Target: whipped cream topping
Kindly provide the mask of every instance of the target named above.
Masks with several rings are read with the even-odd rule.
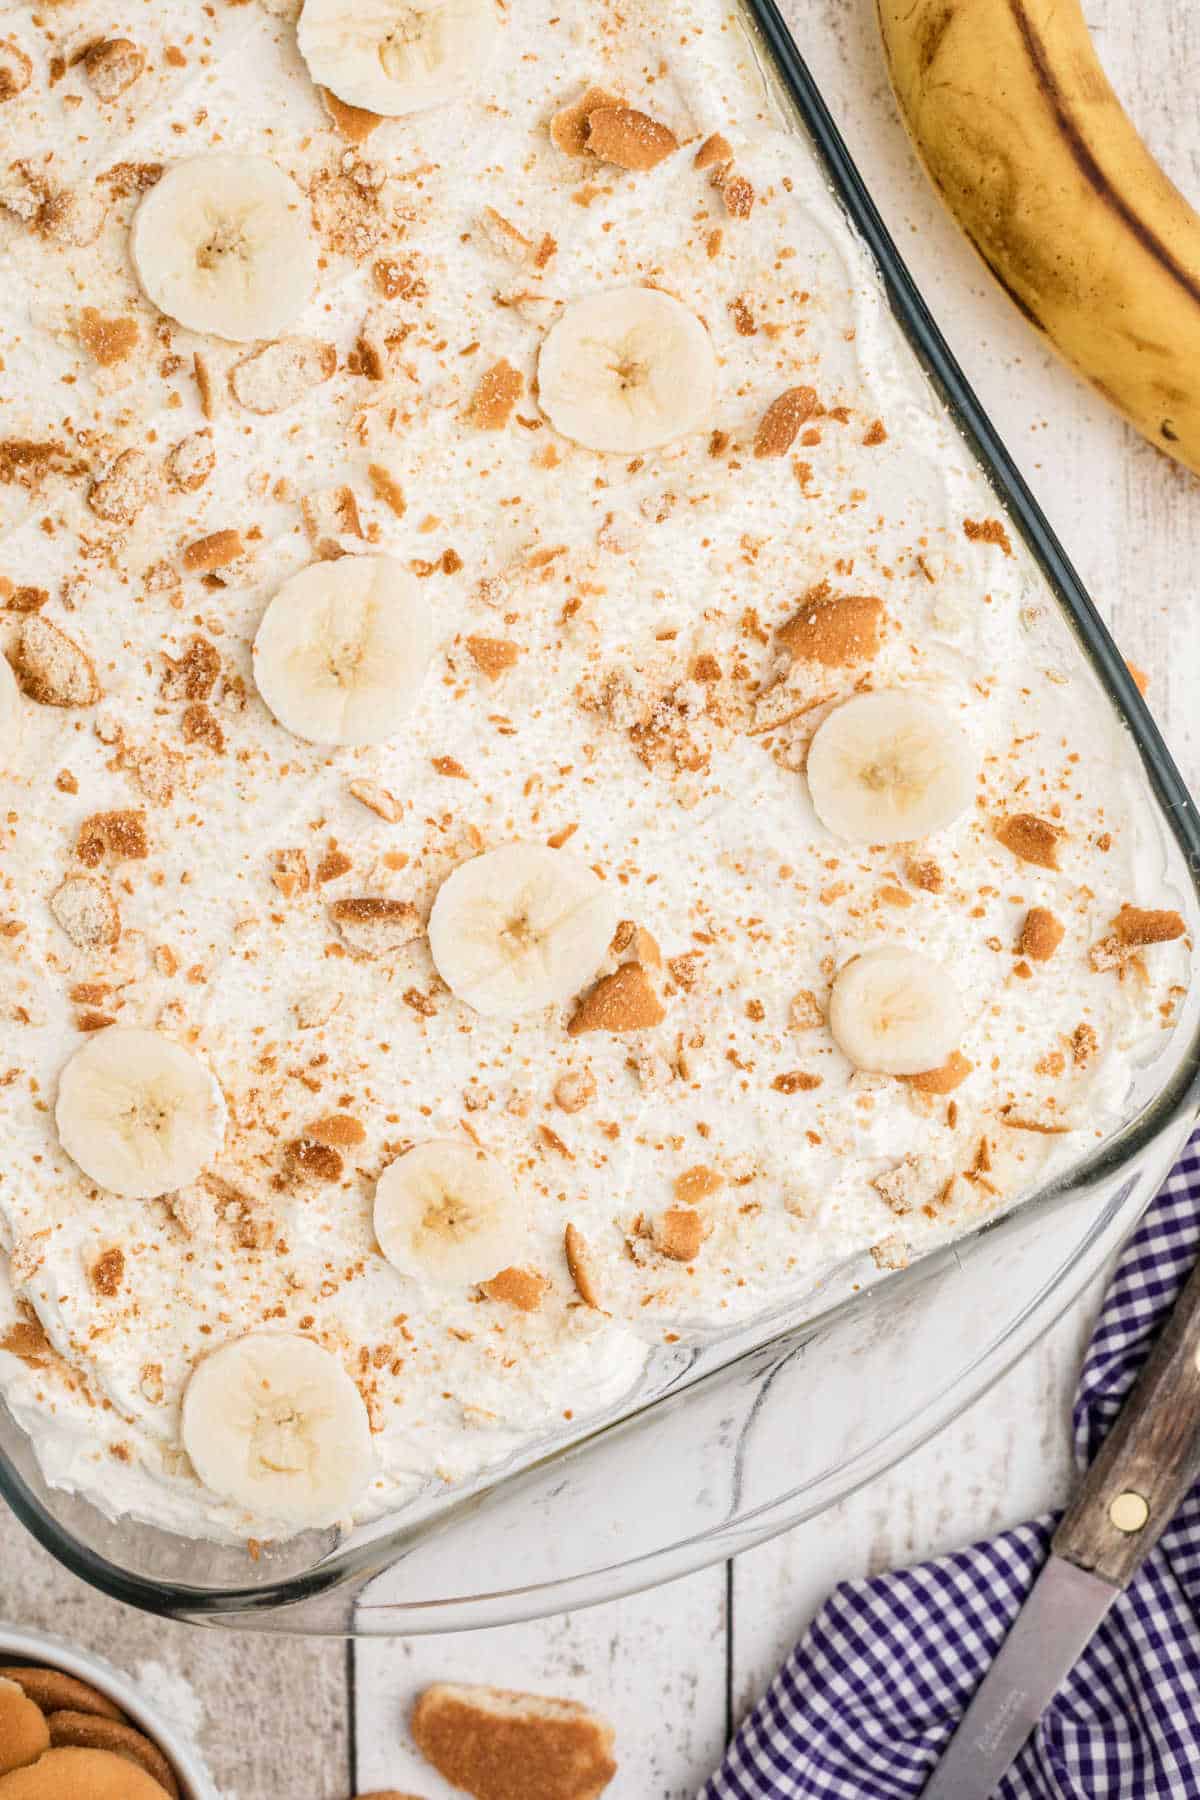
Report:
[[[358,146],[335,129],[297,51],[292,7],[81,4],[5,20],[20,88],[0,106],[2,624],[9,653],[30,616],[68,634],[99,694],[70,708],[24,699],[20,743],[0,771],[0,1383],[49,1476],[105,1508],[190,1533],[234,1537],[273,1528],[200,1487],[179,1444],[179,1398],[199,1357],[252,1329],[301,1331],[341,1357],[368,1404],[376,1465],[361,1520],[582,1424],[632,1390],[661,1345],[820,1298],[821,1281],[858,1255],[890,1268],[985,1220],[1092,1148],[1123,1117],[1134,1067],[1157,1051],[1187,975],[1183,943],[1120,943],[1111,925],[1121,906],[1166,907],[1151,799],[1125,732],[890,317],[879,281],[801,136],[782,128],[736,15],[716,0],[507,8],[485,94],[377,126]],[[651,1029],[568,1036],[571,1006],[507,1022],[475,1015],[440,983],[421,933],[394,948],[345,902],[392,898],[426,918],[441,882],[466,858],[515,839],[563,846],[614,886],[623,923],[601,973],[637,960],[664,1013]],[[164,164],[213,149],[269,155],[307,195],[321,252],[318,284],[281,357],[186,332],[142,299],[127,253],[131,213]],[[273,592],[318,555],[395,555],[426,585],[438,646],[416,708],[388,744],[333,752],[289,736],[255,693],[249,646]],[[718,390],[710,427],[633,458],[591,452],[556,434],[536,402],[536,353],[567,302],[638,282],[661,286],[701,317],[717,354]],[[204,1058],[230,1113],[224,1148],[198,1183],[164,1201],[124,1201],[93,1186],[60,1148],[52,1115],[59,1073],[86,1033],[113,1023],[157,1028]],[[916,686],[961,724],[979,761],[975,806],[925,844],[874,848],[841,843],[817,821],[802,777],[810,738],[832,706],[868,686]],[[415,1140],[467,1136],[488,1150],[522,1199],[511,1259],[549,1284],[530,1311],[474,1291],[432,1299],[382,1259],[370,1221],[379,1172]],[[967,1076],[950,1092],[854,1071],[826,1026],[831,976],[857,951],[891,941],[936,957],[963,996]],[[667,127],[680,146],[648,170],[565,154],[546,127],[591,82]],[[789,654],[779,628],[822,595],[875,596],[883,620],[874,654],[842,665]],[[51,899],[82,873],[104,885],[118,924],[79,944]],[[755,436],[771,402],[801,384],[818,400],[785,456],[755,456]],[[1057,868],[1020,859],[996,832],[1014,814],[1049,824]],[[119,39],[141,53],[134,79],[112,96],[87,47]],[[1046,962],[1019,948],[1034,907],[1065,928]],[[712,132],[728,140],[734,176],[695,165]],[[563,1246],[571,1225],[587,1269],[574,1279]],[[668,1215],[695,1213],[681,1257]]]

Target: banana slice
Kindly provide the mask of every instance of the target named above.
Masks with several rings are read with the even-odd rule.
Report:
[[[846,963],[833,980],[829,1010],[829,1028],[840,1049],[858,1069],[893,1075],[917,1074],[940,1067],[960,1043],[966,1023],[962,1002],[943,964],[899,945],[869,949]]]
[[[189,329],[236,341],[272,338],[291,325],[310,299],[316,274],[316,252],[302,192],[265,156],[216,153],[189,158],[171,167],[141,201],[133,221],[130,250],[140,284],[151,303]]]
[[[516,1195],[498,1165],[471,1144],[449,1139],[421,1142],[390,1164],[377,1183],[374,1212],[375,1232],[384,1256],[398,1270],[426,1287],[454,1290],[466,1289],[497,1274],[518,1256],[526,1227],[518,1212]]]
[[[616,908],[604,883],[585,865],[563,851],[526,843],[513,843],[461,863],[443,883],[435,899],[428,926],[429,948],[440,976],[460,999],[485,1016],[513,1017],[568,1000],[590,980],[603,959],[616,926]]]
[[[114,1194],[133,1199],[153,1199],[193,1182],[221,1146],[226,1128],[226,1106],[218,1083],[204,1062],[180,1045],[152,1030],[114,1026],[97,1033],[69,1059],[60,1077],[55,1117],[61,1145],[88,1177]]]
[[[331,1525],[348,1518],[371,1477],[374,1462],[367,1410],[361,1395],[341,1363],[327,1351],[298,1334],[251,1333],[220,1348],[196,1365],[183,1396],[181,1422],[183,1444],[201,1482],[215,1494],[242,1505],[254,1514],[299,1529]]]
[[[963,729],[935,703],[902,688],[865,693],[849,700],[829,715],[815,733],[809,750],[806,773],[814,807],[823,824],[836,835],[853,842],[881,844],[923,838],[947,826],[971,804],[976,771],[973,750]]]
[[[544,339],[538,360],[539,403],[557,430],[570,439],[591,449],[621,453],[641,452],[697,430],[708,422],[715,399],[716,367],[710,336],[698,317],[674,298],[655,289],[635,286],[590,296],[568,307]]]
[[[12,767],[22,731],[22,706],[20,690],[11,666],[6,658],[0,653],[0,767]]]
[[[493,56],[499,32],[494,0],[306,0],[298,24],[298,45],[315,83],[326,88],[346,104],[389,117],[421,111],[460,97],[479,84]]]
[[[434,649],[434,630],[431,609],[402,564],[389,557],[348,556],[314,564],[282,583],[265,612],[253,646],[254,677],[264,700],[281,724],[299,738],[320,744],[369,746],[395,736],[414,705]]]

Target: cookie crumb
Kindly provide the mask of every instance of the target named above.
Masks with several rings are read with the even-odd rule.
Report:
[[[273,860],[272,882],[281,895],[288,901],[308,891],[311,885],[311,877],[306,854],[302,848],[285,848],[275,852]]]
[[[755,201],[755,191],[750,181],[744,176],[736,174],[725,174],[720,169],[710,178],[719,189],[729,215],[738,218],[747,218],[751,215]]]
[[[724,167],[732,162],[734,153],[727,139],[720,133],[714,132],[704,139],[694,158],[694,167],[699,170]]]
[[[0,43],[0,104],[15,98],[28,86],[32,76],[33,66],[31,60],[13,39],[7,39]]]
[[[363,531],[354,491],[347,485],[343,484],[336,487],[314,491],[300,497],[301,516],[307,536],[318,557],[324,560],[333,560],[344,554],[339,537],[363,538]]]
[[[211,359],[196,351],[193,357],[193,372],[197,387],[202,415],[208,420],[213,419],[217,411],[217,382]]]
[[[588,121],[591,113],[606,109],[621,109],[623,101],[600,88],[588,86],[577,101],[555,113],[550,121],[549,132],[552,142],[569,157],[582,158],[588,154]]]
[[[488,370],[480,380],[466,414],[471,423],[484,430],[499,430],[505,426],[524,387],[524,377],[505,359],[501,359]]]
[[[644,172],[652,169],[678,148],[678,141],[668,128],[637,109],[620,105],[594,108],[586,117],[585,150],[599,160],[632,172]]]
[[[332,124],[342,138],[356,147],[364,143],[382,122],[382,116],[363,108],[351,105],[341,100],[328,88],[318,86],[318,93]]]
[[[234,529],[222,529],[191,542],[184,547],[181,559],[184,570],[189,573],[199,574],[213,571],[238,559],[243,553],[243,545],[240,533]]]
[[[119,98],[142,74],[146,60],[144,52],[128,38],[114,38],[95,41],[83,53],[82,62],[90,87],[101,102],[110,103]]]
[[[76,324],[76,334],[82,346],[101,367],[110,367],[121,361],[134,350],[138,342],[138,327],[135,319],[125,315],[110,318],[103,315],[93,306],[83,306]]]
[[[287,409],[296,404],[312,388],[329,380],[336,370],[337,352],[331,343],[305,338],[275,340],[236,363],[228,373],[228,385],[233,396],[244,409],[260,416],[267,416]]]
[[[337,1150],[327,1145],[317,1143],[306,1135],[288,1142],[284,1147],[284,1158],[287,1175],[293,1179],[308,1180],[325,1185],[340,1180],[344,1169],[344,1160]]]
[[[590,1249],[584,1236],[573,1223],[567,1223],[564,1236],[564,1250],[569,1273],[580,1297],[586,1305],[596,1310],[600,1309],[598,1290],[594,1274]]]
[[[1009,557],[1014,554],[1007,530],[999,519],[973,520],[965,517],[962,522],[964,532],[969,540],[995,545],[1001,548],[1004,554]]]
[[[167,456],[165,464],[168,481],[179,492],[195,492],[204,485],[215,466],[215,452],[210,431],[203,430],[188,435],[175,444]]]
[[[383,896],[341,897],[329,906],[329,916],[353,955],[371,959],[389,955],[403,948],[422,934],[424,929],[417,909],[411,902]]]
[[[569,1070],[559,1077],[553,1091],[554,1101],[561,1110],[569,1114],[575,1113],[586,1107],[596,1095],[596,1082],[589,1068]]]
[[[475,635],[466,638],[466,646],[475,664],[488,679],[494,681],[506,670],[515,665],[519,657],[519,647],[509,640]]]
[[[145,813],[139,810],[127,809],[96,813],[83,821],[76,842],[76,855],[88,868],[94,868],[107,858],[113,861],[142,860],[149,855],[149,845],[145,824]]]
[[[496,1275],[480,1284],[482,1291],[489,1299],[512,1306],[519,1311],[528,1313],[538,1310],[550,1285],[549,1281],[537,1271],[528,1268],[510,1267],[502,1270]]]
[[[1016,945],[1017,953],[1037,962],[1045,962],[1051,959],[1065,935],[1065,927],[1049,909],[1042,907],[1033,907],[1026,915]]]
[[[955,1050],[939,1068],[906,1075],[900,1077],[910,1088],[920,1093],[930,1095],[944,1095],[958,1087],[972,1071],[974,1065],[959,1051]]]
[[[399,518],[404,516],[407,506],[403,490],[398,482],[384,466],[378,463],[368,464],[367,475],[376,496],[380,500]]]
[[[907,1155],[891,1169],[873,1178],[869,1183],[894,1213],[901,1216],[910,1212],[921,1203],[936,1184],[931,1161],[925,1156]]]
[[[100,878],[88,875],[74,874],[66,876],[50,898],[49,907],[55,919],[72,943],[81,948],[96,949],[113,947],[120,938],[120,914],[108,884]]]
[[[828,667],[845,666],[872,658],[877,652],[885,613],[882,600],[876,596],[832,595],[824,582],[804,596],[795,613],[776,631],[776,641],[794,660],[815,663]]]
[[[91,512],[106,522],[127,524],[132,523],[151,498],[154,482],[148,457],[140,448],[130,448],[119,454],[103,475],[94,481],[86,499]]]
[[[575,1036],[597,1030],[620,1033],[644,1030],[659,1024],[665,1016],[665,1011],[643,966],[636,961],[621,965],[615,972],[602,978],[581,998],[567,1027],[568,1036]]]
[[[907,1243],[901,1234],[894,1232],[871,1247],[870,1254],[877,1268],[882,1271],[898,1271],[907,1267],[909,1260]]]
[[[775,1076],[771,1084],[773,1090],[788,1095],[803,1092],[813,1091],[822,1085],[822,1078],[808,1072],[796,1070],[782,1073]]]
[[[366,1130],[360,1121],[352,1115],[344,1113],[336,1113],[319,1118],[308,1125],[305,1136],[316,1143],[339,1149],[360,1147],[366,1140]]]
[[[708,1234],[703,1216],[688,1206],[672,1206],[664,1211],[654,1222],[651,1234],[653,1245],[661,1254],[673,1261],[690,1262],[697,1256]]]
[[[923,891],[937,893],[943,891],[945,884],[944,872],[936,861],[927,858],[909,857],[905,864],[905,876],[912,885]]]
[[[1019,813],[1004,817],[995,825],[995,837],[1019,860],[1052,870],[1059,869],[1058,847],[1065,834],[1060,827],[1031,813]]]
[[[717,1171],[706,1165],[700,1164],[683,1171],[673,1182],[673,1188],[677,1201],[692,1207],[720,1190],[724,1184],[724,1177]]]
[[[817,394],[813,388],[801,385],[784,390],[769,406],[759,422],[754,441],[755,458],[779,458],[785,456],[790,449],[801,427],[813,413],[817,405]]]
[[[403,804],[389,790],[374,782],[366,779],[358,779],[349,783],[349,793],[364,806],[381,818],[390,823],[397,823],[403,816]]]
[[[98,1294],[107,1298],[116,1297],[123,1283],[125,1268],[125,1254],[119,1246],[107,1249],[92,1263],[89,1273],[92,1285]]]
[[[789,1029],[803,1031],[819,1028],[825,1023],[825,1014],[815,994],[810,990],[805,989],[798,992],[790,1002],[788,1018]]]
[[[39,704],[62,708],[75,708],[93,705],[101,698],[101,689],[93,660],[81,644],[39,614],[31,613],[23,616],[19,634],[11,655],[12,667],[22,692]]]
[[[1124,903],[1112,923],[1118,941],[1125,946],[1143,946],[1177,939],[1186,933],[1186,924],[1178,911],[1162,909],[1144,909]]]

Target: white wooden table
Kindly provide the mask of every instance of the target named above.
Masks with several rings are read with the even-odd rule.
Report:
[[[609,1792],[613,1800],[686,1800],[719,1756],[726,1738],[834,1581],[945,1549],[1060,1500],[1068,1477],[1067,1410],[1077,1362],[1097,1295],[1091,1293],[994,1392],[902,1467],[824,1517],[739,1559],[661,1590],[577,1615],[472,1636],[359,1645],[281,1640],[169,1627],[99,1599],[52,1564],[7,1516],[0,1518],[0,1613],[85,1641],[141,1676],[191,1723],[226,1800],[336,1800],[384,1785],[439,1800],[451,1795],[405,1744],[405,1711],[417,1689],[432,1679],[478,1680],[582,1697],[608,1714],[616,1725],[621,1769]],[[1149,449],[1054,361],[993,287],[932,195],[898,122],[883,69],[871,0],[784,0],[785,12],[884,214],[953,346],[1128,654],[1151,674],[1150,697],[1192,788],[1200,790],[1200,635],[1192,592],[1200,565],[1200,485]],[[1200,203],[1200,119],[1193,102],[1200,61],[1200,11],[1187,0],[1155,0],[1140,9],[1112,0],[1086,0],[1089,20],[1109,71],[1152,147],[1182,188]]]

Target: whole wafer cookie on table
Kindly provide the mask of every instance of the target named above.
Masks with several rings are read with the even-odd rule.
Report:
[[[411,1719],[412,1734],[419,1749],[445,1779],[480,1800],[597,1800],[617,1771],[612,1753],[614,1732],[606,1722],[577,1702],[488,1687],[440,1683],[427,1688],[418,1700]]]

